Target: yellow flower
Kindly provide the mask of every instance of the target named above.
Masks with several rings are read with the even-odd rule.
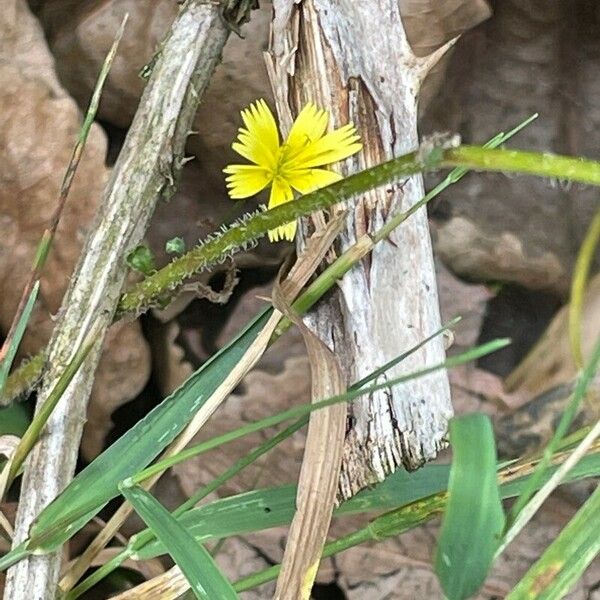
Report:
[[[238,140],[231,145],[234,150],[253,164],[233,164],[224,169],[229,194],[232,199],[240,199],[252,196],[271,185],[268,207],[271,208],[290,201],[294,198],[293,189],[303,195],[342,179],[339,173],[321,167],[345,159],[362,149],[354,124],[349,124],[326,134],[329,117],[328,112],[310,103],[303,108],[295,121],[285,142],[281,144],[278,130],[273,114],[262,98],[241,112],[244,125],[239,131]],[[296,232],[296,221],[269,231],[269,240],[274,241],[281,239],[293,240]]]

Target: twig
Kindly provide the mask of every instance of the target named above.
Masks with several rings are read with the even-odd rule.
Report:
[[[157,201],[171,195],[183,163],[185,142],[199,101],[218,62],[229,31],[220,14],[218,4],[197,0],[188,0],[175,20],[152,69],[151,75],[123,148],[104,193],[100,208],[90,231],[70,287],[64,299],[59,319],[49,346],[49,360],[37,403],[42,405],[90,324],[98,319],[101,329],[99,339],[49,420],[46,433],[29,457],[24,476],[16,526],[15,544],[25,539],[30,525],[41,509],[55,497],[72,478],[87,405],[104,333],[112,321],[127,269],[124,258],[141,240]],[[29,597],[44,600],[54,599],[61,558],[58,554],[30,557],[9,570],[5,598],[17,598],[26,590]]]

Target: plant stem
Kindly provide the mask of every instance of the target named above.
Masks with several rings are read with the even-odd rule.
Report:
[[[38,397],[38,405],[42,407],[91,324],[98,321],[101,329],[96,342],[50,417],[46,431],[29,456],[24,474],[15,530],[15,544],[26,538],[32,522],[72,478],[89,397],[105,331],[110,326],[127,271],[125,257],[141,240],[158,200],[171,197],[183,163],[185,145],[199,101],[219,60],[229,33],[220,13],[220,6],[200,0],[188,0],[177,15],[156,61],[122,150],[105,189],[96,217],[91,226],[70,286],[63,300],[60,316],[49,345],[47,368]],[[61,556],[59,552],[23,560],[9,570],[5,595],[16,598],[26,590],[29,597],[45,600],[55,598]]]
[[[420,151],[412,152],[352,175],[339,182],[305,195],[295,201],[249,216],[220,234],[208,239],[203,243],[138,284],[120,298],[116,318],[128,313],[139,314],[153,306],[166,304],[174,291],[189,277],[202,270],[215,264],[263,236],[270,230],[318,210],[322,210],[383,185],[409,176],[419,172],[447,167],[457,167],[465,169],[531,174],[548,177],[558,177],[600,186],[600,162],[551,154],[488,148],[476,146],[462,146],[455,148],[434,147],[425,154]],[[397,221],[388,223],[379,234],[381,239],[425,204],[429,199],[426,195],[420,202],[408,211],[397,216]]]
[[[589,227],[577,256],[571,288],[571,295],[568,319],[571,350],[577,368],[582,369],[584,365],[581,343],[581,333],[583,308],[587,283],[594,256],[595,251],[600,241],[600,209],[595,215]]]
[[[550,153],[544,153],[504,149],[489,149],[479,146],[464,145],[459,147],[445,150],[440,152],[440,159],[432,168],[455,167],[462,167],[472,170],[527,174],[545,177],[564,179],[597,186],[600,185],[600,162],[578,157],[563,156]]]

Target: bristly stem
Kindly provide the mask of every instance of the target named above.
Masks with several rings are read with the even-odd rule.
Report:
[[[437,146],[425,153],[421,150],[404,155],[350,176],[341,181],[306,195],[295,201],[252,215],[204,242],[143,281],[121,297],[117,312],[117,318],[129,313],[139,314],[154,306],[168,303],[170,296],[188,277],[223,260],[235,252],[262,237],[270,230],[318,210],[322,210],[383,185],[392,183],[421,171],[450,167],[477,170],[509,172],[561,178],[600,186],[600,162],[550,154],[470,146],[445,149]],[[419,207],[416,207],[401,217],[405,219]]]

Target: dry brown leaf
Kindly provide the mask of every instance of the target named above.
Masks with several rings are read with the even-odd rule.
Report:
[[[76,99],[82,104],[86,102],[93,85],[93,79],[112,40],[110,32],[115,30],[126,11],[131,17],[121,45],[121,49],[107,82],[100,111],[102,118],[119,127],[127,127],[132,118],[144,84],[138,75],[141,68],[150,61],[164,33],[177,13],[178,5],[174,0],[156,0],[152,2],[140,2],[136,0],[99,0],[89,2],[50,0],[45,2],[40,14],[47,30],[52,51],[56,58],[61,79]],[[203,136],[191,136],[188,147],[198,156],[204,169],[205,190],[218,189],[220,198],[226,195],[221,169],[233,156],[230,146],[239,125],[239,110],[258,97],[268,96],[268,85],[261,53],[267,41],[270,6],[269,2],[261,2],[261,9],[253,12],[251,22],[243,28],[245,39],[231,35],[224,52],[222,64],[218,68],[204,97],[196,121]]]
[[[446,42],[490,17],[491,11],[487,0],[446,0],[442,2],[434,0],[400,0],[401,13],[407,32],[407,36],[413,50],[417,56],[427,56]]]
[[[451,130],[460,132],[468,143],[483,142],[502,130],[508,130],[533,113],[540,112],[540,117],[509,143],[521,148],[589,155],[597,153],[600,116],[598,78],[594,76],[600,54],[600,19],[594,3],[558,1],[541,5],[537,0],[505,0],[494,3],[494,15],[475,30],[465,33],[456,45],[442,91],[430,108],[422,130]],[[590,218],[598,206],[598,194],[591,187],[538,178],[472,174],[462,179],[446,193],[433,214],[438,221],[437,248],[442,258],[455,272],[472,280],[513,282],[531,289],[546,289],[566,299],[576,253]]]
[[[506,381],[506,386],[509,391],[522,391],[532,396],[536,396],[561,385],[570,384],[574,379],[577,373],[577,369],[573,360],[569,341],[568,304],[558,312],[539,341],[522,362],[511,374]],[[585,295],[582,319],[582,351],[585,358],[589,357],[600,335],[600,275],[596,275],[590,282]]]
[[[62,88],[54,71],[54,61],[47,48],[41,28],[28,10],[23,0],[17,0],[15,22],[8,21],[9,10],[0,16],[0,281],[3,293],[0,299],[0,326],[6,329],[11,321],[41,235],[55,207],[61,182],[81,123],[81,115],[75,103]],[[90,223],[108,174],[104,164],[107,140],[99,126],[93,125],[54,244],[42,275],[40,296],[21,349],[29,355],[41,349],[48,339],[53,326],[52,316],[58,309],[80,250],[86,227]],[[120,323],[110,331],[98,371],[90,407],[89,446],[83,441],[89,457],[99,450],[100,427],[109,426],[108,419],[114,407],[135,396],[144,385],[149,373],[149,353],[137,323]]]
[[[329,528],[337,494],[345,434],[346,404],[339,404],[311,414],[299,479],[295,513],[289,532],[274,598],[308,600],[320,562],[322,552]],[[316,336],[286,302],[280,288],[276,284],[273,295],[274,305],[294,323],[301,333],[306,347],[311,371],[311,397],[313,402],[344,393],[346,386],[345,379],[337,359],[330,349]],[[331,221],[323,232],[331,231],[334,238],[343,222],[339,218]],[[327,452],[322,451],[327,445]]]

